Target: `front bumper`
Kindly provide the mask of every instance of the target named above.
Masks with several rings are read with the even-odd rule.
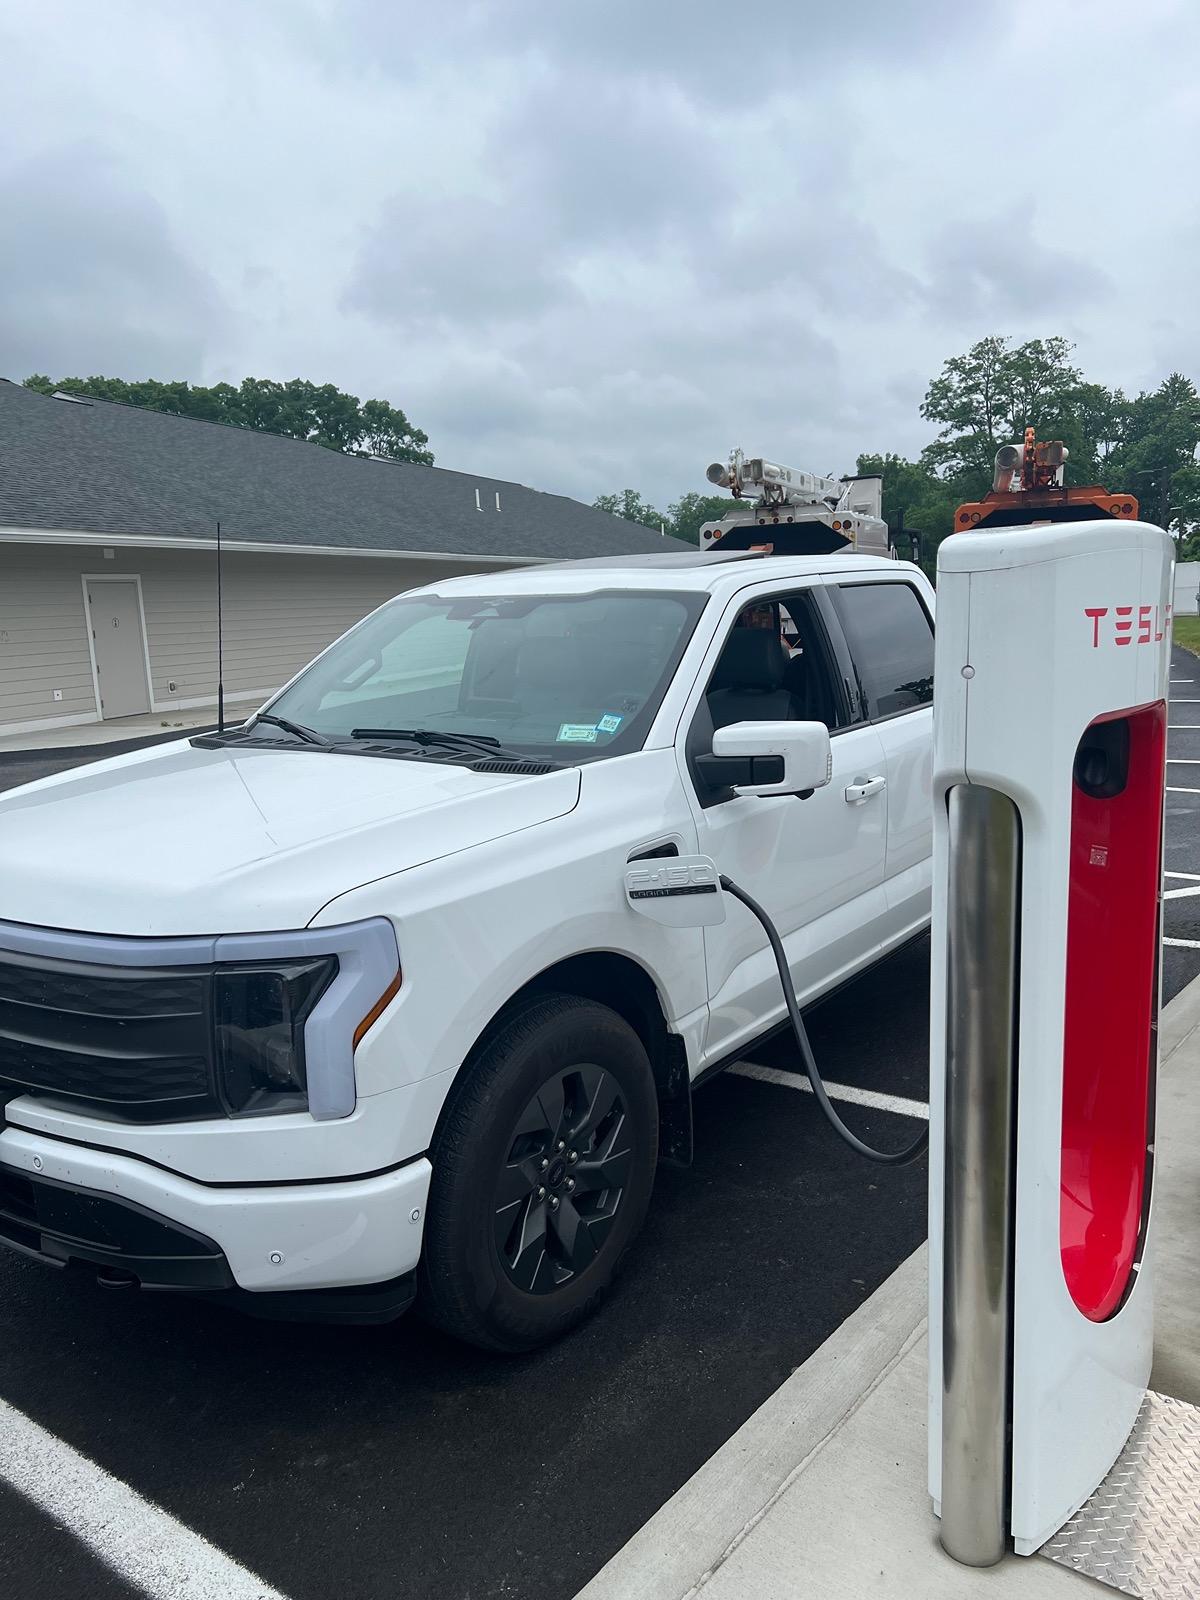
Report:
[[[249,1308],[268,1314],[322,1314],[375,1320],[353,1312],[377,1301],[394,1316],[412,1299],[412,1277],[419,1259],[431,1167],[423,1156],[375,1176],[340,1181],[235,1185],[205,1185],[130,1157],[47,1138],[9,1125],[0,1135],[0,1242],[58,1266],[75,1260],[96,1267],[107,1282],[136,1282],[147,1288],[183,1289],[243,1300]]]

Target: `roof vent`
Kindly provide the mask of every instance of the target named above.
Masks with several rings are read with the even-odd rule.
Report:
[[[90,406],[94,403],[91,399],[61,391],[54,391],[51,397],[57,400],[80,405]]]

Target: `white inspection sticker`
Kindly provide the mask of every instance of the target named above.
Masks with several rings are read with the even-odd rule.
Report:
[[[560,727],[557,737],[557,742],[581,742],[594,743],[597,739],[597,730],[595,725],[568,724],[564,723]]]
[[[601,717],[596,726],[599,731],[610,734],[616,733],[624,720],[622,716],[610,713]]]

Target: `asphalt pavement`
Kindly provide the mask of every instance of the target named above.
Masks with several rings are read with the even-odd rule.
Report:
[[[352,1329],[260,1322],[192,1300],[101,1288],[84,1272],[55,1272],[0,1250],[0,1398],[293,1600],[444,1596],[449,1600],[568,1600],[913,1251],[925,1235],[925,1162],[897,1170],[867,1167],[826,1131],[811,1096],[790,1086],[800,1072],[794,1048],[783,1038],[753,1053],[780,1081],[725,1074],[696,1096],[696,1164],[660,1172],[650,1218],[615,1292],[596,1318],[560,1344],[532,1358],[493,1358],[451,1343],[410,1317],[383,1329]],[[925,1101],[928,1057],[928,942],[917,942],[816,1009],[809,1018],[814,1047],[828,1079],[853,1091]],[[0,1593],[26,1598],[138,1593],[47,1513],[0,1485]],[[1167,890],[1200,884],[1200,661],[1174,652],[1167,831]],[[1200,970],[1200,894],[1166,901],[1167,941],[1162,969],[1168,997]],[[839,1107],[864,1138],[882,1145],[908,1142],[919,1123],[868,1103]],[[42,774],[55,757],[42,751],[37,762],[7,756],[0,764],[0,789]]]

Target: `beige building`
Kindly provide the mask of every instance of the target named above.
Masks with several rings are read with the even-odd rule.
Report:
[[[362,615],[400,591],[445,576],[542,561],[662,550],[662,537],[564,497],[443,469],[342,455],[310,443],[97,401],[49,397],[0,380],[0,737],[129,716],[216,706],[218,660],[216,528],[221,525],[225,697],[230,709],[257,704]]]

